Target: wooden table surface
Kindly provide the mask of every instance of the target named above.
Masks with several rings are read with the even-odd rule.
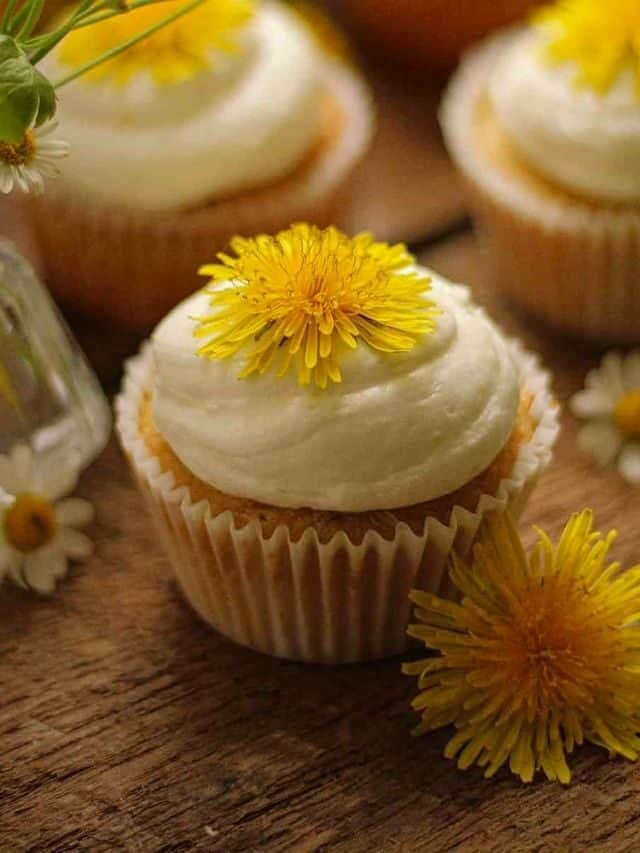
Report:
[[[603,751],[586,746],[573,758],[574,783],[568,788],[541,781],[525,787],[505,772],[489,783],[475,769],[462,774],[442,754],[448,731],[415,740],[408,734],[416,719],[408,705],[416,684],[400,674],[400,660],[330,669],[273,660],[231,644],[203,624],[180,598],[114,439],[101,457],[84,475],[79,492],[96,503],[98,518],[92,530],[97,552],[88,564],[74,569],[50,601],[30,597],[5,585],[0,596],[0,851],[8,851],[356,851],[627,851],[640,846],[640,765],[608,759]],[[556,375],[557,396],[563,401],[581,386],[585,371],[597,362],[599,354],[577,343],[560,340],[512,311],[494,296],[488,262],[469,229],[463,194],[440,145],[435,122],[436,93],[388,78],[375,84],[380,98],[380,131],[376,145],[359,178],[344,224],[351,229],[371,228],[381,237],[404,238],[418,246],[421,260],[473,288],[476,296],[510,332],[541,353]],[[571,511],[592,505],[602,527],[621,525],[615,556],[627,564],[640,559],[640,501],[614,470],[600,471],[575,448],[576,424],[566,412],[555,464],[543,478],[522,523],[541,523],[555,536]],[[111,393],[116,389],[122,359],[138,342],[71,315],[71,322]],[[29,251],[28,238],[11,205],[5,205],[2,226]]]

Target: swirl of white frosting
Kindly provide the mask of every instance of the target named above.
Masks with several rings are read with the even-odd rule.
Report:
[[[79,78],[60,90],[59,135],[71,143],[71,154],[62,165],[60,188],[101,201],[139,209],[160,211],[184,207],[266,185],[292,172],[319,140],[321,119],[321,84],[322,58],[295,15],[278,3],[263,3],[244,34],[241,49],[235,56],[216,56],[214,68],[180,84],[159,85],[147,74],[136,77],[125,88]],[[57,64],[54,56],[45,71],[55,79],[69,69]]]
[[[294,374],[278,379],[273,373],[240,381],[241,356],[216,362],[195,356],[194,318],[207,312],[208,297],[200,291],[175,308],[153,334],[154,376],[153,415],[158,430],[187,467],[203,481],[225,492],[276,506],[339,511],[390,509],[426,501],[456,490],[484,470],[494,460],[512,431],[519,402],[519,380],[506,342],[483,311],[471,303],[467,289],[452,285],[429,271],[433,283],[430,295],[442,310],[434,333],[423,338],[410,352],[382,355],[363,345],[347,353],[342,363],[344,381],[325,390],[297,386]]]
[[[612,203],[640,203],[640,105],[632,69],[621,75],[612,88],[604,94],[575,86],[576,67],[573,63],[551,64],[544,59],[545,36],[533,29],[517,34],[494,67],[489,82],[490,99],[499,122],[518,150],[531,167],[558,185],[585,197]]]

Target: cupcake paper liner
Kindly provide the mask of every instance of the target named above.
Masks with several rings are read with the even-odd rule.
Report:
[[[550,391],[548,374],[540,368],[537,359],[514,342],[512,346],[522,384],[532,396],[531,412],[537,426],[531,439],[521,447],[509,478],[502,480],[495,494],[484,494],[473,512],[456,505],[447,524],[427,516],[421,535],[400,521],[391,540],[370,529],[358,545],[344,531],[336,534],[327,542],[321,542],[315,529],[309,526],[295,542],[283,524],[266,537],[257,518],[241,526],[230,510],[213,516],[207,501],[193,502],[188,487],[176,485],[173,473],[162,470],[159,460],[150,453],[139,431],[141,401],[152,385],[152,361],[149,347],[127,363],[123,388],[116,404],[119,439],[152,515],[182,591],[199,615],[223,634],[238,643],[274,656],[311,662],[342,663],[387,657],[404,651],[408,644],[406,630],[410,614],[409,591],[415,587],[452,598],[457,597],[446,570],[452,548],[463,554],[470,548],[484,515],[489,511],[509,509],[518,516],[543,469],[547,466],[558,431],[558,410]]]
[[[373,109],[369,92],[357,73],[341,63],[326,61],[323,76],[326,89],[339,108],[343,121],[339,136],[315,154],[308,167],[263,190],[243,194],[193,210],[157,213],[120,208],[65,194],[56,188],[54,180],[45,194],[30,205],[51,291],[62,301],[134,331],[146,332],[199,284],[197,268],[227,246],[231,236],[276,232],[301,219],[322,226],[330,224],[338,211],[351,174],[367,148],[373,133]]]
[[[640,209],[599,205],[563,194],[546,192],[491,162],[477,143],[474,116],[481,98],[486,96],[487,79],[492,67],[513,36],[512,31],[497,36],[468,54],[446,91],[441,110],[441,123],[449,152],[467,181],[478,227],[490,248],[498,285],[505,296],[529,312],[561,330],[607,343],[637,343],[640,338]]]

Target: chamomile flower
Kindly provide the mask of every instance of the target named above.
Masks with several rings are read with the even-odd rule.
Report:
[[[75,476],[60,466],[53,468],[38,466],[29,448],[22,445],[15,447],[8,456],[0,456],[0,578],[6,575],[21,587],[32,589],[42,594],[51,594],[55,588],[56,582],[66,575],[69,560],[84,560],[92,553],[92,544],[89,538],[77,529],[89,523],[93,517],[93,507],[89,502],[78,498],[61,498],[75,485]]]
[[[623,477],[632,484],[640,484],[640,350],[635,350],[624,356],[616,352],[609,352],[603,359],[599,368],[590,371],[585,380],[585,388],[573,396],[569,406],[576,416],[588,422],[579,431],[578,444],[581,449],[591,454],[603,467],[616,462]]]
[[[45,178],[58,176],[59,171],[56,161],[66,156],[69,152],[69,144],[61,140],[53,139],[49,136],[57,128],[57,122],[53,121],[40,127],[28,129],[20,143],[12,144],[0,140],[0,192],[7,194],[17,187],[26,193],[40,194],[43,190]]]

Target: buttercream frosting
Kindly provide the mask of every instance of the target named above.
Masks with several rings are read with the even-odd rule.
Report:
[[[58,187],[104,202],[156,212],[189,206],[274,182],[294,170],[318,141],[321,129],[322,58],[297,17],[280,3],[266,3],[261,6],[241,38],[240,50],[234,55],[216,55],[211,68],[179,84],[157,84],[149,74],[137,75],[126,87],[79,78],[61,89],[58,112],[59,134],[71,143],[71,154],[62,166]],[[69,69],[56,63],[55,52],[45,72],[54,80]]]
[[[343,382],[323,390],[298,386],[293,376],[280,378],[268,373],[257,378],[237,379],[242,366],[241,354],[221,361],[195,357],[194,318],[209,312],[208,296],[200,291],[175,308],[153,334],[154,382],[153,411],[157,428],[184,464],[200,479],[224,492],[281,507],[308,507],[339,512],[390,509],[430,500],[455,490],[483,471],[496,457],[512,431],[519,403],[519,383],[508,345],[485,313],[471,302],[467,288],[451,284],[429,271],[433,283],[429,295],[441,310],[436,329],[407,353],[381,354],[361,345],[342,359]]]
[[[522,157],[535,170],[560,186],[585,197],[615,203],[640,203],[640,106],[633,70],[623,73],[607,93],[599,93],[575,84],[576,68],[572,62],[557,64],[549,62],[544,53],[546,35],[535,30],[525,30],[514,36],[495,65],[489,79],[489,94],[498,121]]]

